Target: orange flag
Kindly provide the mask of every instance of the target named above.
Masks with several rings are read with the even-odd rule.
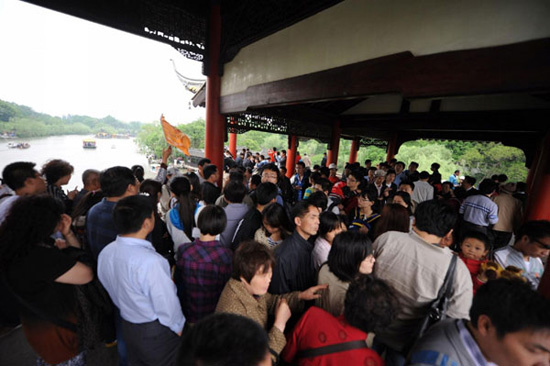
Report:
[[[188,156],[190,155],[188,150],[190,146],[190,140],[188,136],[172,125],[165,120],[163,115],[161,115],[161,122],[165,138],[168,144],[173,146],[177,148],[181,151]]]

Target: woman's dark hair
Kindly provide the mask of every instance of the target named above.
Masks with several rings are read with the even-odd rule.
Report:
[[[195,201],[198,202],[202,199],[201,192],[201,187],[200,180],[197,174],[193,172],[189,172],[184,175],[189,181],[191,185],[192,189],[191,193]]]
[[[91,191],[87,193],[79,200],[77,205],[74,208],[71,216],[73,220],[81,216],[85,216],[90,209],[96,204],[100,202],[105,196],[101,190],[96,191]]]
[[[399,204],[388,204],[384,206],[382,211],[381,216],[376,225],[375,230],[375,238],[386,232],[390,231],[409,232],[410,226],[410,217],[407,209]]]
[[[59,159],[53,159],[44,164],[42,168],[41,174],[45,176],[47,181],[48,185],[53,185],[61,178],[68,175],[72,174],[75,168],[71,164],[66,161]]]
[[[227,218],[224,209],[218,206],[212,205],[207,205],[202,209],[200,213],[197,221],[197,225],[200,230],[201,234],[206,235],[217,235],[221,233],[225,230],[227,223]]]
[[[240,244],[234,254],[233,263],[233,269],[232,278],[239,280],[241,276],[249,283],[257,272],[263,267],[263,273],[266,273],[275,266],[275,259],[270,249],[266,246],[256,241],[245,241]]]
[[[154,204],[156,205],[158,203],[159,199],[159,193],[162,193],[162,184],[159,182],[155,180],[151,179],[142,180],[139,191],[142,193],[146,193]]]
[[[183,230],[188,238],[192,238],[192,230],[194,226],[194,216],[196,205],[194,198],[191,194],[191,185],[189,180],[185,177],[174,177],[170,182],[170,191],[176,196],[178,203],[177,209],[179,214],[180,220],[183,226]]]
[[[276,203],[271,203],[266,206],[262,212],[262,216],[263,222],[266,222],[269,226],[281,229],[281,237],[284,239],[292,234],[293,228],[287,215],[283,207]]]
[[[368,333],[387,327],[397,316],[399,305],[398,300],[392,288],[383,281],[372,276],[360,274],[351,282],[346,294],[344,305],[344,316],[348,324],[361,330]]]
[[[337,235],[333,241],[328,257],[328,264],[330,271],[338,277],[342,282],[350,282],[356,277],[361,263],[367,256],[373,252],[371,241],[367,235],[356,231],[346,231]]]
[[[341,227],[342,223],[341,217],[330,211],[326,211],[321,213],[320,217],[319,234],[320,237],[325,238],[328,233],[337,229]]]
[[[48,195],[20,196],[14,203],[4,221],[0,226],[0,269],[5,271],[5,267],[16,258],[20,258],[28,254],[31,248],[47,240],[54,231],[64,211],[63,203],[59,200]]]
[[[400,196],[407,205],[407,208],[406,208],[409,214],[409,216],[412,216],[413,215],[412,210],[412,202],[410,194],[407,192],[401,191],[397,191],[394,196]]]
[[[137,195],[126,197],[117,202],[113,211],[113,220],[119,234],[122,235],[139,232],[145,220],[152,217],[154,210],[154,206],[149,197]]]
[[[135,165],[131,167],[131,169],[134,175],[138,180],[140,183],[144,181],[144,170],[143,166],[139,165]]]

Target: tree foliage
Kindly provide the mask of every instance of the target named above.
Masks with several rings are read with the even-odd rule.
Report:
[[[134,122],[128,124],[118,120],[110,116],[100,119],[89,117],[90,116],[69,115],[61,117],[51,116],[47,114],[39,113],[28,107],[0,100],[0,132],[15,132],[17,136],[23,138],[59,135],[84,134],[94,134],[98,132],[137,134],[141,129],[141,122]]]

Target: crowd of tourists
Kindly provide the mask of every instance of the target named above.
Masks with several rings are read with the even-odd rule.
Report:
[[[145,179],[143,166],[114,166],[102,171],[88,169],[82,174],[83,190],[64,191],[74,171],[69,161],[53,159],[39,169],[33,162],[15,162],[3,169],[0,196],[1,333],[22,332],[38,359],[37,365],[87,365],[87,356],[108,347],[116,347],[119,365],[468,365],[550,365],[550,301],[537,292],[550,249],[550,221],[525,221],[523,215],[526,202],[525,183],[510,182],[504,173],[478,181],[457,171],[443,180],[436,162],[427,171],[416,162],[347,163],[342,172],[324,156],[317,166],[306,154],[296,154],[295,174],[287,178],[287,152],[273,148],[265,156],[243,149],[235,159],[226,152],[223,172],[206,157],[199,161],[197,169],[182,171],[170,165],[171,147],[163,150],[161,166],[155,179]]]

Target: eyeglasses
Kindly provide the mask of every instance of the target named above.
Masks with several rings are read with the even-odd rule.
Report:
[[[548,250],[550,250],[550,244],[547,244],[535,239],[536,240],[532,240],[537,243],[545,249]]]
[[[278,177],[279,176],[275,175],[262,174],[262,178],[271,179],[277,179]]]

